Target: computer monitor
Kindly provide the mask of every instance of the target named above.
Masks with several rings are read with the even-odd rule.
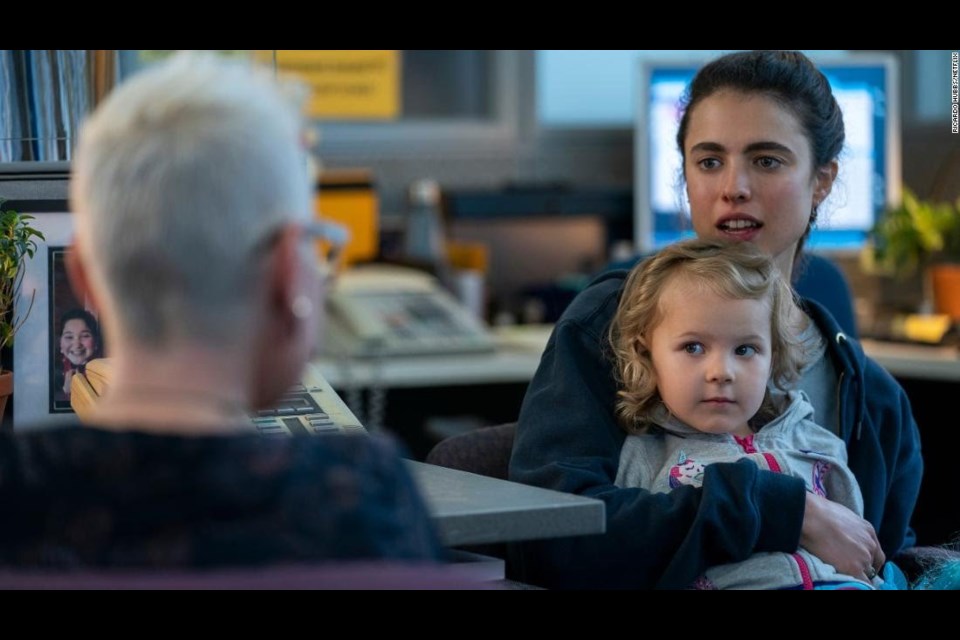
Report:
[[[900,125],[898,103],[898,74],[895,58],[885,55],[869,54],[827,60],[813,59],[829,81],[844,116],[846,139],[840,158],[840,170],[831,195],[822,206],[818,222],[806,245],[812,250],[832,253],[852,253],[861,249],[877,217],[888,205],[899,201],[901,180],[900,157]],[[681,174],[681,157],[675,142],[680,115],[680,101],[695,73],[707,60],[646,60],[640,62],[635,139],[635,245],[640,252],[653,251],[679,239],[694,235],[689,218],[689,208]]]

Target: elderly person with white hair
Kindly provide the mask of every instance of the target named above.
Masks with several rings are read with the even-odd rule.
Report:
[[[434,561],[443,552],[423,502],[393,444],[375,436],[335,436],[263,439],[251,428],[249,413],[271,405],[296,382],[313,350],[322,312],[325,280],[311,237],[312,187],[303,147],[303,125],[295,108],[266,73],[206,56],[183,54],[135,76],[112,93],[83,126],[73,168],[71,199],[77,236],[67,264],[74,287],[97,307],[113,362],[112,387],[97,406],[90,425],[0,436],[0,564],[11,566],[129,567],[144,566],[223,566],[337,559],[387,558]]]

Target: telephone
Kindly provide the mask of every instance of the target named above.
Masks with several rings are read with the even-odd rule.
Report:
[[[281,397],[274,407],[260,411],[251,420],[262,436],[307,435],[319,435],[331,433],[365,434],[366,430],[357,418],[316,369],[313,365],[308,364],[305,368],[300,382]]]
[[[482,322],[463,307],[429,274],[411,268],[383,265],[354,266],[340,275],[327,299],[326,335],[323,348],[328,354],[340,356],[373,357],[491,351],[495,348],[494,339]]]
[[[285,393],[272,408],[259,411],[251,417],[252,426],[263,436],[317,435],[333,433],[366,434],[366,429],[314,367],[308,364],[299,383]],[[88,421],[93,407],[109,386],[113,371],[110,359],[102,358],[89,361],[84,372],[75,374],[71,381],[71,405],[82,422]]]

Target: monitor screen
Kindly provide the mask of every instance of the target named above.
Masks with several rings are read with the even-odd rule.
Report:
[[[900,151],[897,73],[894,58],[871,54],[829,61],[813,60],[827,78],[843,113],[846,138],[840,157],[840,170],[831,195],[821,207],[818,222],[807,242],[810,249],[827,252],[855,252],[862,247],[878,215],[890,204],[898,201],[900,194]],[[693,234],[681,171],[681,158],[675,139],[681,113],[680,102],[689,83],[705,61],[688,62],[646,60],[641,62],[635,138],[635,228],[637,249],[646,253]]]

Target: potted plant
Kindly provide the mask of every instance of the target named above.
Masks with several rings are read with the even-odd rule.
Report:
[[[31,311],[34,301],[35,291],[30,291],[30,301],[25,312],[18,316],[16,306],[20,296],[24,272],[23,267],[25,261],[33,257],[37,248],[36,239],[44,240],[44,236],[30,225],[34,216],[19,213],[13,209],[3,210],[3,200],[0,200],[0,350],[11,344],[15,335]],[[13,373],[0,361],[0,420],[4,416],[7,401],[13,390]]]
[[[953,203],[945,202],[937,203],[918,199],[910,190],[904,189],[902,204],[887,210],[871,231],[871,239],[862,255],[865,271],[904,278],[920,271],[926,272],[930,282],[935,311],[948,314],[956,321],[960,321],[960,199]]]

